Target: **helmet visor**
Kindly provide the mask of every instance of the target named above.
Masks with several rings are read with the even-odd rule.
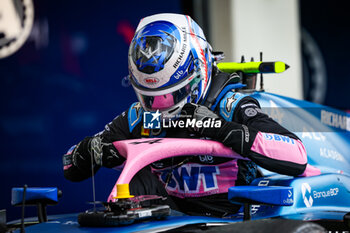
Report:
[[[166,62],[169,60],[173,53],[175,48],[179,45],[178,41],[174,35],[178,35],[177,28],[173,25],[168,25],[168,23],[162,22],[157,22],[159,23],[154,23],[150,26],[146,26],[138,32],[131,43],[130,50],[130,54],[133,62],[136,66],[138,70],[142,72],[147,74],[151,74],[159,71],[163,69]]]

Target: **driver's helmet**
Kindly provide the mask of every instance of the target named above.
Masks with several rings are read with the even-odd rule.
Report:
[[[163,118],[173,118],[179,115],[184,104],[189,102],[194,103],[199,103],[205,96],[211,82],[211,78],[213,57],[211,51],[211,47],[207,41],[201,28],[188,16],[177,14],[158,14],[141,19],[137,28],[129,49],[129,72],[131,83],[142,106],[147,111],[160,111]]]

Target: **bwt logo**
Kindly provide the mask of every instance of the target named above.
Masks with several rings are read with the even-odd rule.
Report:
[[[167,189],[173,191],[177,190],[182,193],[196,193],[200,191],[201,187],[203,187],[204,191],[209,191],[218,189],[218,179],[217,177],[220,173],[218,166],[202,166],[200,167],[188,165],[184,165],[184,167],[177,168],[172,171],[170,179],[168,182]],[[167,183],[169,171],[163,171],[160,176],[161,180],[165,183]]]
[[[291,138],[290,137],[276,134],[273,134],[263,133],[264,138],[267,140],[279,141],[282,142],[287,143],[294,144],[294,140]]]
[[[311,196],[311,188],[309,184],[307,183],[302,183],[301,189],[302,193],[302,195],[304,202],[306,206],[307,207],[311,207],[313,204],[313,198]]]
[[[160,120],[161,112],[160,114],[158,109],[157,112],[144,112],[144,120],[143,125],[144,129],[160,129],[161,127],[161,118]]]

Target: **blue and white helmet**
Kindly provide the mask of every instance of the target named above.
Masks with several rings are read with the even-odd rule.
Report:
[[[172,118],[178,115],[186,102],[199,103],[205,95],[210,85],[213,59],[210,46],[205,37],[201,28],[188,16],[177,14],[157,14],[142,19],[137,28],[129,49],[129,72],[132,85],[141,104],[146,111],[154,111],[158,110],[162,113],[164,118]]]

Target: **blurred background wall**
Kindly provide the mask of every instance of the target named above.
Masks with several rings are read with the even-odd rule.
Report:
[[[251,61],[251,57],[255,61],[259,61],[259,52],[263,52],[263,60],[268,61],[283,61],[294,68],[278,75],[268,75],[264,80],[264,89],[267,91],[299,99],[303,99],[302,86],[301,63],[300,34],[299,31],[298,1],[262,0],[224,0],[225,4],[217,4],[219,1],[210,1],[210,14],[214,20],[210,20],[211,26],[212,43],[214,48],[219,48],[225,45],[231,46],[223,49],[227,56],[227,60],[236,61],[240,61],[243,54],[245,57],[245,61]],[[224,24],[222,19],[218,20],[218,16],[225,12],[224,17],[231,19]],[[222,37],[229,41],[223,43]],[[230,38],[225,38],[227,34]],[[260,86],[258,81],[257,87]]]
[[[253,57],[259,61],[259,51],[264,52],[264,60],[281,60],[292,66],[287,72],[280,75],[266,75],[265,87],[268,91],[321,103],[345,110],[350,108],[349,98],[346,94],[350,85],[350,81],[347,68],[350,63],[348,39],[350,32],[350,21],[345,7],[327,0],[292,1],[276,0],[197,0],[167,1],[155,0],[149,1],[77,0],[73,1],[61,0],[33,0],[34,10],[34,22],[29,37],[18,51],[11,55],[0,59],[0,94],[1,98],[0,131],[1,146],[0,159],[0,209],[7,209],[8,220],[20,218],[20,209],[10,205],[11,188],[26,185],[32,186],[54,186],[63,190],[63,197],[57,206],[48,208],[48,214],[79,212],[89,208],[85,203],[92,200],[91,179],[78,183],[67,182],[63,176],[61,156],[75,143],[102,130],[106,124],[136,101],[132,88],[123,86],[121,81],[127,74],[127,49],[140,18],[156,13],[168,12],[189,14],[201,25],[214,49],[224,51],[227,56],[226,61],[240,61],[240,55],[246,55],[246,61]],[[96,176],[97,200],[105,200],[119,173],[107,169],[101,169]],[[6,21],[4,15],[8,14],[6,3],[17,2],[10,0],[1,0],[0,9],[0,51],[10,44],[5,31],[10,23]],[[27,214],[32,215],[36,211],[28,209]]]

